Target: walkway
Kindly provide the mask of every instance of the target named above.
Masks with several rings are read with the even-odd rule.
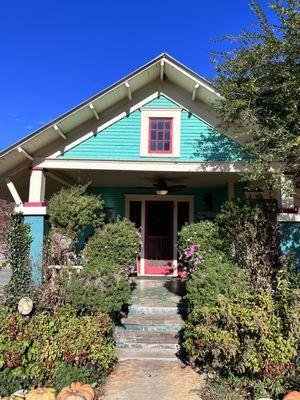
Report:
[[[116,328],[117,346],[120,361],[115,370],[110,376],[104,389],[102,400],[199,400],[198,390],[201,385],[201,379],[199,375],[180,361],[176,355],[178,348],[178,341],[177,334],[183,323],[181,316],[178,311],[182,297],[185,292],[185,284],[176,279],[137,279],[130,306],[128,317],[122,320],[122,324]]]

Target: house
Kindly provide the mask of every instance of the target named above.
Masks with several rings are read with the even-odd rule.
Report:
[[[213,217],[219,210],[224,201],[249,196],[239,178],[241,173],[251,167],[252,155],[244,153],[243,136],[237,125],[225,131],[215,113],[213,105],[220,97],[211,83],[168,55],[164,53],[119,81],[26,137],[0,153],[0,183],[3,196],[11,197],[30,225],[33,239],[30,256],[33,268],[33,275],[36,285],[41,281],[41,265],[42,249],[47,217],[47,199],[62,187],[78,183],[91,182],[90,189],[93,193],[102,193],[108,218],[129,217],[141,230],[143,246],[138,272],[142,275],[165,275],[178,276],[177,246],[177,233],[184,223]],[[282,226],[282,251],[294,250],[299,255],[300,215],[296,212],[297,200],[284,193],[262,193],[267,198],[278,199],[278,206],[281,210],[278,219]]]

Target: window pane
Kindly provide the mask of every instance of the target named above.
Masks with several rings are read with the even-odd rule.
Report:
[[[151,151],[155,151],[156,149],[156,143],[157,142],[153,141],[151,143]]]
[[[165,140],[168,141],[170,140],[170,133],[167,129],[165,132]]]
[[[162,151],[163,149],[163,142],[161,141],[158,142],[157,150]]]
[[[158,140],[163,140],[163,131],[158,131]]]
[[[170,143],[168,142],[164,142],[164,149],[165,151],[169,151],[170,149]]]
[[[151,130],[151,140],[155,140],[156,138],[156,131],[155,130]]]
[[[158,124],[158,129],[163,129],[163,121],[159,121]]]
[[[170,121],[166,121],[165,124],[165,129],[170,129]]]
[[[156,129],[157,127],[157,120],[151,120],[151,127],[152,129]]]

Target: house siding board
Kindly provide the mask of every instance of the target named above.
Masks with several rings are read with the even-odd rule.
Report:
[[[140,157],[140,141],[141,111],[137,110],[113,124],[102,131],[59,156],[59,157],[71,159],[91,159],[114,160],[153,160],[158,161],[158,157]],[[248,161],[251,159],[242,152],[241,148],[236,142],[212,129],[208,124],[193,115],[189,114],[186,110],[182,110],[181,127],[181,153],[180,158],[175,161],[190,162],[221,161],[233,162],[240,161]],[[158,107],[179,108],[176,104],[163,96],[160,97],[150,102],[145,106],[147,108]],[[162,161],[174,160],[174,157],[164,157]]]
[[[89,192],[95,194],[101,194],[104,201],[104,207],[112,207],[112,216],[114,220],[118,217],[125,217],[125,194],[154,194],[153,190],[140,190],[135,188],[129,187],[95,187],[89,189]],[[206,192],[212,193],[213,199],[213,213],[219,213],[221,206],[227,199],[227,186],[214,188],[190,188],[171,195],[178,195],[180,200],[180,195],[195,195],[194,204],[194,213],[195,219],[196,221],[204,210],[204,203],[203,198]]]

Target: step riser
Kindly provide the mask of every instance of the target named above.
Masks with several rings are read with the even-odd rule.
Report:
[[[134,324],[128,324],[126,323],[121,326],[123,327],[116,327],[115,332],[117,333],[125,331],[144,331],[153,332],[151,331],[158,332],[164,332],[173,331],[178,332],[182,327],[182,325],[154,325]]]
[[[152,307],[134,306],[130,306],[129,309],[129,314],[132,315],[140,314],[167,315],[178,315],[178,309],[175,307]]]
[[[178,350],[178,344],[174,344],[170,343],[166,344],[160,344],[156,343],[152,344],[144,343],[117,343],[117,346],[116,344],[117,349],[142,349],[161,350]]]

